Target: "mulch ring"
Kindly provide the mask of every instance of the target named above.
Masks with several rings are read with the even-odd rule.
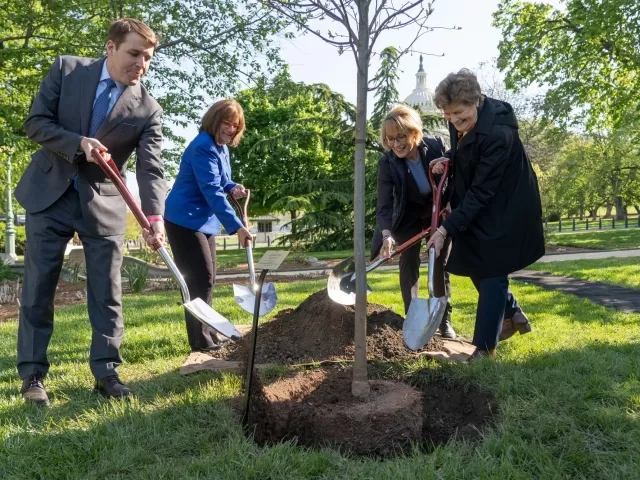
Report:
[[[329,361],[351,360],[354,356],[354,307],[344,306],[331,301],[325,289],[311,295],[295,309],[286,309],[281,311],[269,321],[259,326],[255,362],[259,364],[292,364]],[[369,359],[388,361],[413,358],[418,352],[412,352],[405,347],[402,335],[403,317],[395,313],[385,306],[369,303],[367,307],[367,355]],[[230,361],[242,361],[242,352],[239,343],[231,343],[223,349],[209,354],[213,357]],[[448,351],[439,337],[434,337],[420,352],[439,351]],[[250,338],[250,333],[246,333],[245,338]]]
[[[493,421],[494,402],[491,395],[472,386],[441,377],[436,377],[431,373],[417,372],[406,382],[378,380],[370,382],[371,392],[361,398],[351,395],[351,369],[331,368],[296,372],[263,385],[256,374],[250,402],[248,430],[259,445],[269,445],[285,440],[294,440],[300,445],[310,447],[332,447],[342,451],[360,455],[384,457],[401,454],[417,444],[427,452],[454,437],[459,440],[474,440],[480,437],[482,428]]]

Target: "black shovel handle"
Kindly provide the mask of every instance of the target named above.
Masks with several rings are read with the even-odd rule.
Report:
[[[260,309],[260,302],[262,294],[262,289],[268,269],[263,269],[260,275],[257,289],[255,299],[253,319],[252,330],[252,336],[251,343],[248,354],[247,367],[247,371],[245,381],[245,393],[242,420],[243,426],[247,426],[248,420],[252,387],[253,374],[255,359],[255,353],[257,342],[259,313]]]

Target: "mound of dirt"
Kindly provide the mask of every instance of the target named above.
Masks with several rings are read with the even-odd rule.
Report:
[[[296,308],[283,310],[270,320],[259,327],[257,341],[255,362],[259,364],[292,364],[333,360],[352,359],[354,355],[354,307],[341,305],[331,301],[325,289],[311,295]],[[416,353],[408,350],[403,341],[402,332],[403,317],[395,313],[385,306],[369,303],[367,307],[367,353],[369,359],[382,360],[395,360],[413,357]],[[238,341],[217,352],[212,352],[212,356],[228,360],[244,360]],[[422,351],[446,351],[442,339],[434,336]],[[251,338],[249,332],[245,338]]]
[[[470,386],[448,381],[417,382],[414,386],[395,381],[370,381],[371,393],[363,397],[356,397],[351,394],[351,369],[333,368],[298,372],[263,385],[258,375],[254,377],[255,382],[250,401],[248,424],[256,442],[261,445],[273,444],[283,440],[295,440],[298,444],[310,447],[330,446],[340,450],[362,455],[388,456],[400,453],[412,444],[421,445],[427,451],[451,438],[472,440],[479,437],[482,427],[492,420],[492,400],[489,395]]]

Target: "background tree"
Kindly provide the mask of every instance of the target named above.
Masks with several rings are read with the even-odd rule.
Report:
[[[159,36],[161,41],[145,84],[163,107],[165,113],[164,134],[174,148],[163,155],[170,160],[177,160],[184,141],[173,133],[172,126],[197,123],[201,112],[214,96],[225,96],[236,92],[239,82],[247,82],[264,70],[270,71],[279,64],[278,52],[270,41],[286,24],[252,0],[149,0],[145,2],[130,0],[87,2],[83,0],[31,0],[8,2],[0,12],[0,145],[22,145],[24,149],[16,151],[13,147],[14,175],[17,179],[28,160],[28,151],[36,147],[25,140],[22,124],[27,115],[32,99],[55,56],[64,54],[97,57],[103,56],[106,33],[111,22],[125,15],[146,21]],[[5,164],[8,152],[3,152],[0,164]]]
[[[498,67],[506,73],[506,85],[511,88],[525,88],[536,83],[548,88],[543,106],[550,117],[563,122],[587,115],[587,127],[617,127],[630,107],[640,103],[637,93],[640,89],[640,3],[635,0],[566,0],[562,11],[547,4],[516,0],[502,0],[494,17],[494,25],[502,30],[503,40],[499,43]]]
[[[254,87],[240,92],[236,97],[244,108],[247,127],[242,143],[232,151],[233,174],[252,190],[252,198],[256,199],[252,212],[265,213],[276,211],[287,211],[291,215],[292,235],[286,239],[298,243],[308,238],[312,230],[322,237],[352,218],[331,218],[333,204],[351,196],[352,190],[347,184],[352,172],[350,163],[353,153],[353,132],[355,117],[355,107],[325,85],[307,85],[293,81],[286,70],[269,81],[262,77]]]
[[[375,93],[375,104],[371,120],[372,127],[375,131],[379,131],[382,121],[388,112],[396,105],[400,102],[399,98],[399,94],[396,86],[399,79],[399,53],[396,47],[391,46],[385,48],[380,55],[380,65],[376,74],[373,79],[374,84],[377,85]]]

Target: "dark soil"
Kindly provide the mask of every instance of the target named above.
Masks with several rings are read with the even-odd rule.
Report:
[[[255,363],[260,364],[292,364],[352,359],[354,355],[354,307],[337,304],[329,299],[326,289],[315,293],[309,297],[295,309],[287,309],[280,312],[268,322],[261,325],[258,329]],[[369,359],[382,360],[395,360],[412,358],[415,354],[405,347],[402,335],[403,317],[381,305],[369,303],[367,307],[367,351]],[[238,345],[233,344],[211,355],[226,360],[242,360]],[[434,336],[422,351],[446,351],[442,339]],[[249,332],[246,337],[251,338]]]
[[[255,382],[250,404],[249,427],[259,445],[275,443],[284,440],[294,440],[301,445],[311,447],[329,446],[360,455],[379,456],[385,457],[405,451],[412,444],[420,444],[428,451],[454,437],[458,439],[476,439],[480,434],[481,428],[489,422],[492,416],[490,396],[470,386],[461,386],[447,380],[431,380],[426,384],[412,381],[413,386],[401,382],[371,381],[371,394],[363,398],[351,395],[351,370],[334,368],[330,369],[299,372],[262,386],[259,380]]]
[[[57,307],[86,303],[86,285],[83,283],[71,283],[60,280],[56,289],[54,304]],[[18,300],[20,300],[22,283],[22,278],[20,278],[20,290],[16,294],[15,289],[16,281],[10,281],[2,282],[7,287],[12,289],[12,294],[16,297],[11,302],[0,304],[0,322],[18,318],[19,314],[19,305]]]

